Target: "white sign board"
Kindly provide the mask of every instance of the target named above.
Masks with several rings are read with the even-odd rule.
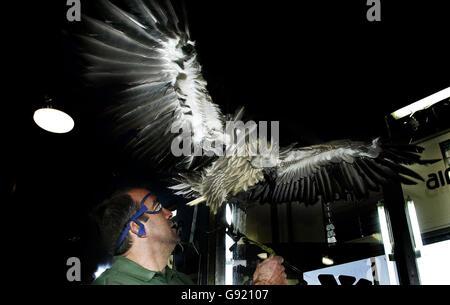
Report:
[[[449,161],[450,157],[448,148],[450,139],[450,131],[422,142],[414,143],[425,148],[425,150],[422,154],[422,159],[443,159],[431,165],[412,165],[408,167],[418,173],[424,178],[425,182],[419,181],[418,185],[402,185],[403,191],[405,198],[410,197],[414,202],[420,228],[422,233],[428,232],[443,228],[450,227],[450,170]]]

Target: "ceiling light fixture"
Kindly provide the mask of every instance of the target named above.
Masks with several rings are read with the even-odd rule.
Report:
[[[66,133],[72,130],[74,126],[74,121],[71,116],[60,110],[53,108],[50,103],[53,99],[46,97],[45,100],[46,104],[43,108],[37,109],[34,113],[33,118],[36,124],[41,128],[47,131],[54,133]]]
[[[450,98],[450,87],[442,90],[411,104],[400,109],[390,114],[395,118],[393,119],[400,119],[406,116],[412,115],[416,112],[427,108],[447,98]]]

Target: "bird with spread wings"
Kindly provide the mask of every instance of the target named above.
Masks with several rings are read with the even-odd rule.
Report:
[[[137,158],[146,158],[163,167],[177,170],[179,174],[171,188],[177,194],[193,199],[190,204],[205,202],[215,214],[223,203],[232,200],[244,205],[250,202],[265,203],[300,202],[313,205],[320,197],[328,203],[344,197],[350,193],[360,198],[368,195],[369,191],[379,191],[381,186],[393,180],[406,184],[416,184],[415,179],[423,180],[419,175],[403,165],[430,163],[434,160],[422,160],[419,155],[424,149],[415,145],[398,145],[384,142],[379,139],[363,142],[344,140],[306,147],[288,146],[276,151],[268,149],[262,154],[250,154],[250,147],[261,147],[259,139],[244,142],[243,153],[237,154],[237,144],[223,133],[227,121],[237,122],[244,116],[241,109],[234,115],[224,115],[209,95],[186,20],[180,20],[170,1],[128,0],[125,5],[119,5],[106,0],[98,0],[100,18],[82,16],[85,31],[77,36],[82,46],[81,54],[86,63],[85,79],[98,88],[105,86],[113,90],[115,101],[109,111],[119,134],[134,132],[128,143]],[[203,147],[203,155],[178,155],[173,153],[173,145],[187,139],[190,147]],[[218,154],[215,147],[224,147],[228,154]],[[277,143],[269,143],[267,147],[275,147]],[[205,143],[216,143],[213,147]]]

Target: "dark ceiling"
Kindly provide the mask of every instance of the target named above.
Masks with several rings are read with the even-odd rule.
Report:
[[[445,44],[450,26],[448,11],[438,2],[382,1],[381,22],[368,22],[366,18],[366,1],[301,1],[242,1],[221,1],[195,0],[186,3],[190,26],[211,95],[225,113],[233,112],[240,105],[245,105],[249,120],[279,120],[282,145],[296,141],[302,144],[312,144],[340,138],[368,139],[385,134],[384,116],[450,85],[450,59]],[[34,210],[29,227],[22,229],[36,235],[29,246],[42,252],[42,257],[50,256],[47,262],[55,260],[64,268],[65,239],[80,234],[86,212],[114,186],[117,173],[131,165],[133,177],[154,177],[144,163],[135,163],[120,153],[120,147],[108,132],[110,127],[100,115],[104,106],[100,96],[90,96],[78,82],[76,58],[72,57],[73,44],[62,36],[62,30],[69,32],[77,30],[79,26],[66,20],[67,1],[31,1],[26,5],[21,1],[11,5],[22,6],[3,10],[14,13],[6,28],[9,43],[5,47],[10,56],[12,66],[8,65],[8,99],[4,101],[11,109],[6,118],[9,127],[5,132],[9,142],[7,163],[8,191],[15,185],[14,201]],[[65,135],[50,134],[38,128],[32,120],[33,113],[41,104],[46,93],[52,96],[56,105],[70,113],[75,121],[75,130]],[[87,1],[81,1],[83,13],[89,12]]]

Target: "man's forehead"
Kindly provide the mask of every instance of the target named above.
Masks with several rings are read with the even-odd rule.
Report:
[[[142,201],[142,200],[150,191],[146,189],[140,188],[135,188],[137,189],[133,189],[127,192],[132,198],[135,201],[139,203]],[[157,198],[156,195],[152,194],[146,199],[145,203],[148,203],[155,202]]]

